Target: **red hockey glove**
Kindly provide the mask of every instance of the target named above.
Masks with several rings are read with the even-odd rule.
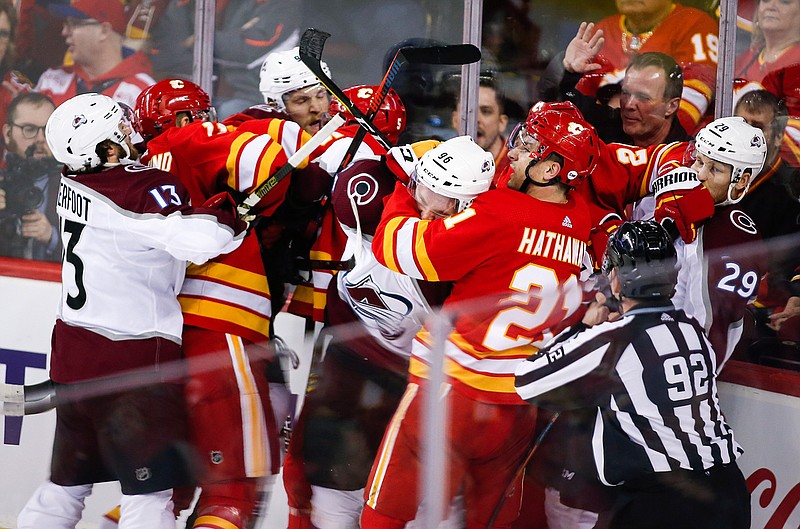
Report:
[[[241,219],[238,214],[237,205],[235,201],[229,192],[225,191],[213,195],[202,204],[202,208],[218,210],[223,212],[230,213],[232,217],[232,221],[228,223],[234,230],[237,234],[246,230],[249,226],[249,219]]]
[[[656,202],[655,211],[655,220],[662,224],[676,239],[679,234],[686,244],[693,242],[697,236],[697,229],[700,224],[714,214],[714,200],[707,188],[698,181],[696,172],[684,167],[680,167],[671,171],[658,179],[653,184]]]
[[[623,222],[620,216],[615,213],[610,213],[601,219],[599,224],[593,227],[590,234],[589,247],[589,251],[592,258],[595,271],[601,268],[608,241],[611,235]]]

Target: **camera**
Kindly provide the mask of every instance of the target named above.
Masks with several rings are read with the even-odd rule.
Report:
[[[39,177],[59,172],[62,165],[51,158],[45,159],[23,158],[13,154],[8,154],[6,160],[7,164],[5,170],[1,172],[0,189],[5,190],[6,202],[6,208],[0,211],[0,255],[12,257],[23,257],[27,242],[20,234],[21,219],[24,215],[37,209],[45,202],[44,192],[34,183]]]
[[[5,190],[6,200],[6,208],[0,211],[0,218],[19,217],[41,206],[45,198],[42,190],[37,187],[34,183],[35,178],[52,170],[52,163],[48,164],[40,160],[9,155],[7,159],[7,167],[3,174],[3,178],[0,182],[0,189]]]

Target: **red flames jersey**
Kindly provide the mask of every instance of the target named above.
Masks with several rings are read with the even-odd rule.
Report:
[[[517,363],[531,354],[531,346],[542,340],[547,329],[573,313],[582,301],[578,279],[591,227],[588,208],[581,197],[572,195],[562,204],[544,202],[509,188],[494,189],[477,197],[470,208],[448,218],[429,221],[419,219],[416,203],[403,186],[399,184],[387,203],[373,242],[373,251],[378,261],[391,269],[418,279],[455,282],[452,290],[444,305],[444,310],[456,315],[454,328],[446,344],[446,372],[457,388],[478,400],[497,403],[522,404],[514,389],[514,370]],[[431,356],[431,334],[424,328],[417,336],[409,369],[412,376],[426,378]]]
[[[638,53],[651,52],[661,52],[672,56],[684,69],[684,85],[678,118],[686,131],[694,131],[701,118],[709,108],[709,104],[714,93],[718,46],[718,24],[711,16],[701,10],[676,4],[672,12],[650,33],[638,36],[643,41]],[[630,42],[634,37],[625,30],[625,15],[617,14],[605,18],[597,24],[596,29],[603,29],[605,43],[596,60],[605,66],[599,75],[590,74],[582,79],[578,86],[581,91],[592,95],[600,85],[621,81],[631,58]]]
[[[152,165],[175,174],[189,191],[194,203],[199,203],[219,192],[231,189],[249,193],[278,169],[310,136],[295,123],[278,119],[252,121],[234,131],[219,123],[196,122],[181,128],[172,128],[150,141],[145,159]],[[271,314],[270,295],[257,239],[251,231],[239,249],[200,266],[190,266],[187,270],[186,281],[179,297],[186,324],[240,336],[257,343],[268,339]],[[264,215],[270,215],[282,201],[291,177],[287,177],[263,198],[256,208]],[[299,167],[308,165],[306,160]]]

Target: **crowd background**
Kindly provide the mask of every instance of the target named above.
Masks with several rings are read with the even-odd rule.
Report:
[[[53,186],[47,187],[60,168],[48,162],[43,127],[52,106],[36,99],[13,106],[13,99],[39,91],[56,104],[81,91],[103,91],[131,105],[138,91],[161,79],[178,76],[200,81],[196,48],[208,42],[207,36],[195,36],[197,0],[65,1],[45,0],[0,1],[0,119],[3,125],[3,158],[0,205],[0,256],[58,262],[60,252],[51,213]],[[221,119],[261,100],[258,88],[259,66],[269,52],[294,47],[304,29],[311,26],[332,33],[323,55],[340,87],[379,83],[398,46],[462,42],[465,3],[458,0],[402,0],[387,2],[300,0],[216,0],[213,4],[213,77],[204,87],[212,96]],[[550,0],[486,1],[482,5],[480,82],[496,90],[503,118],[500,137],[506,137],[536,101],[566,99],[559,89],[563,74],[562,57],[583,21],[599,22],[639,6],[674,5],[660,0],[577,0],[569,3]],[[715,84],[716,69],[674,57],[684,74],[683,102],[695,105],[687,120],[677,116],[688,137],[714,115],[716,101],[725,93],[740,97],[747,91],[764,87],[782,100],[787,114],[780,159],[793,170],[800,159],[800,80],[793,57],[800,61],[800,1],[740,0],[735,42],[725,48],[736,56],[735,85]],[[458,96],[462,75],[456,68],[406,65],[394,86],[407,106],[409,124],[402,142],[431,137],[446,139],[457,135]],[[796,370],[800,364],[794,336],[780,337],[781,354],[775,354],[774,334],[736,357]],[[614,109],[620,105],[621,85],[599,75],[587,76],[577,88],[601,104]],[[645,46],[663,20],[657,17],[654,27],[622,28],[622,47]],[[797,244],[790,234],[773,242],[787,262],[798,265]],[[695,8],[717,24],[720,16],[718,2],[687,0],[680,5]],[[796,171],[788,170],[779,184],[796,207],[800,182]],[[683,44],[695,47],[696,55],[715,55],[719,48],[707,39],[694,43],[690,35]],[[756,303],[750,308],[763,329],[768,326],[770,309]],[[29,185],[19,184],[19,173],[33,172]],[[604,75],[627,64],[604,65]],[[14,198],[30,200],[24,208],[14,204]],[[772,11],[759,12],[759,6],[778,6]],[[608,40],[606,46],[620,47],[620,40]],[[775,111],[770,127],[781,119]],[[670,54],[673,49],[652,50]]]

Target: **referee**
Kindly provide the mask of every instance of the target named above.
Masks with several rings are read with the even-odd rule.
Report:
[[[699,324],[671,304],[677,277],[675,249],[668,234],[659,224],[651,221],[626,222],[612,235],[606,250],[603,269],[623,317],[591,327],[582,322],[561,334],[547,347],[521,364],[516,372],[516,390],[522,398],[542,408],[553,410],[592,410],[593,420],[583,444],[592,452],[598,480],[606,486],[614,487],[614,507],[601,515],[597,527],[621,528],[746,529],[750,527],[750,496],[736,459],[743,452],[719,408],[716,381],[716,357]],[[609,311],[596,302],[591,306],[583,322],[602,321]]]

